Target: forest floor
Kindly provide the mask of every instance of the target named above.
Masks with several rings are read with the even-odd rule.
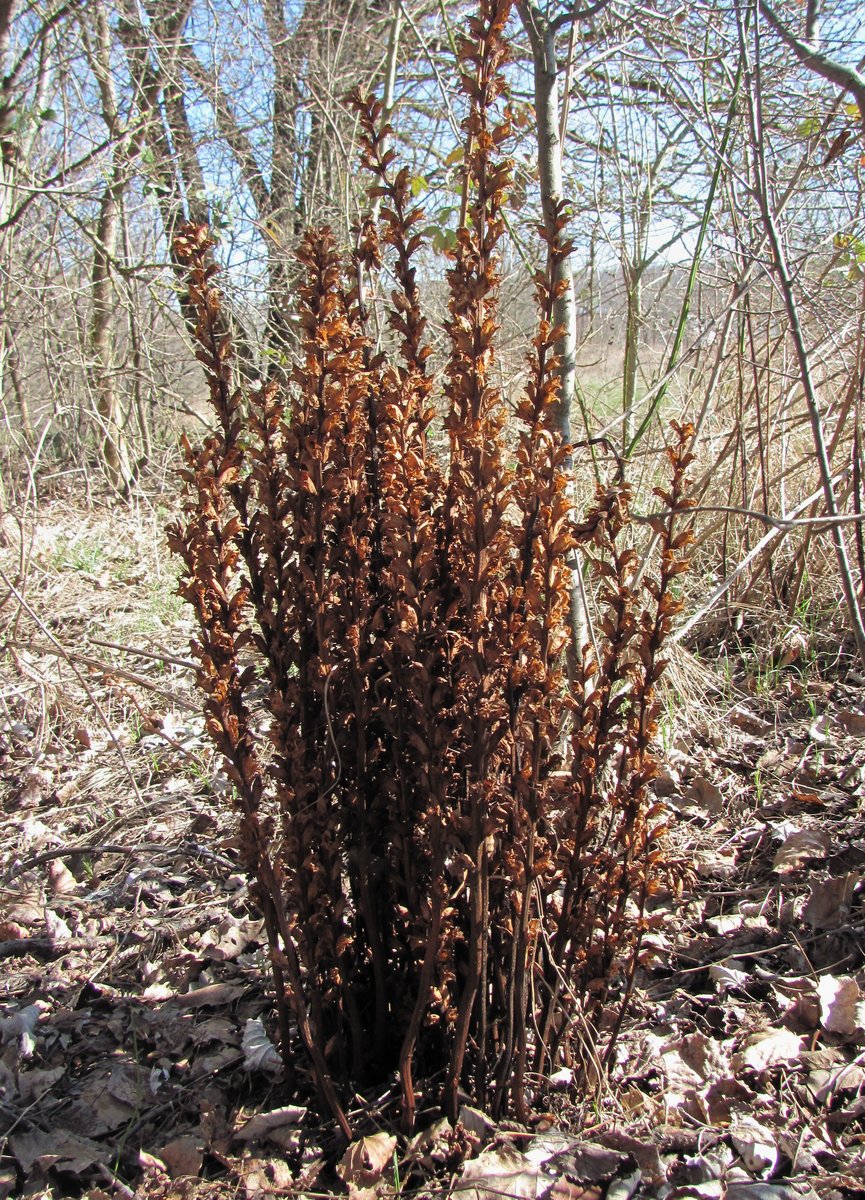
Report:
[[[458,1137],[430,1110],[414,1140],[399,1136],[395,1095],[357,1097],[350,1115],[359,1139],[344,1157],[333,1128],[285,1094],[269,1040],[272,1011],[262,926],[236,863],[223,779],[205,738],[188,663],[191,623],[176,596],[162,529],[168,513],[158,507],[76,506],[71,497],[55,497],[0,552],[0,793],[5,817],[0,836],[0,1196],[248,1198],[347,1192],[354,1197],[449,1194],[472,1200],[500,1195],[561,1200],[699,1197],[738,1200],[865,1196],[865,689],[860,676],[812,663],[802,633],[759,654],[716,648],[709,663],[682,652],[671,675],[662,732],[667,757],[657,788],[676,817],[671,853],[694,869],[685,894],[659,898],[613,1074],[588,1104],[560,1071],[550,1105],[529,1130],[466,1108]]]

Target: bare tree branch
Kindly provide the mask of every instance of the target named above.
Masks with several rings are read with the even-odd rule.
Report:
[[[788,30],[774,10],[765,0],[759,0],[760,11],[773,29],[803,65],[828,81],[851,93],[856,100],[865,127],[865,75],[855,68],[844,65],[821,51],[816,44],[799,38]],[[809,8],[807,27],[812,30],[816,27]]]

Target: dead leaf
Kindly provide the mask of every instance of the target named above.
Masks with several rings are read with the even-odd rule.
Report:
[[[264,1113],[257,1113],[240,1127],[235,1133],[234,1137],[247,1141],[259,1140],[271,1134],[274,1130],[290,1126],[296,1126],[304,1120],[307,1114],[307,1108],[293,1105],[283,1107]]]
[[[787,1025],[802,1031],[814,1031],[820,1023],[819,1003],[813,979],[809,976],[803,977],[779,977],[771,981],[772,990]]]
[[[488,1138],[495,1128],[495,1123],[481,1111],[467,1105],[462,1105],[459,1112],[458,1119],[463,1128],[483,1140]]]
[[[828,1032],[850,1037],[861,1032],[865,1023],[865,1005],[862,1000],[859,986],[855,979],[847,976],[834,976],[826,973],[817,980],[817,991],[820,1002],[821,1023]]]
[[[863,1055],[859,1055],[856,1059],[833,1069],[821,1068],[813,1069],[808,1075],[808,1086],[818,1104],[829,1104],[840,1091],[858,1091],[865,1086],[865,1068],[862,1064]]]
[[[696,807],[709,814],[719,814],[723,809],[724,800],[722,791],[708,779],[702,776],[697,776],[683,792],[683,798],[691,807]]]
[[[428,1129],[422,1130],[413,1137],[406,1150],[406,1161],[417,1162],[430,1171],[441,1165],[448,1159],[453,1143],[454,1131],[447,1118],[442,1117],[432,1124]]]
[[[852,896],[862,876],[857,872],[850,872],[844,875],[812,882],[810,896],[802,911],[803,920],[816,929],[832,928],[849,919]]]
[[[742,913],[727,913],[706,920],[706,925],[709,930],[720,936],[727,936],[740,930],[744,924],[745,918]]]
[[[500,1200],[504,1195],[513,1200],[537,1200],[538,1194],[548,1186],[548,1179],[541,1174],[539,1167],[509,1143],[483,1151],[478,1157],[463,1164],[460,1175],[452,1187],[451,1196],[464,1200]]]
[[[777,1165],[779,1155],[778,1148],[771,1130],[752,1119],[738,1123],[730,1129],[730,1141],[741,1157],[747,1170],[756,1175],[770,1175]]]
[[[26,1133],[17,1133],[10,1136],[9,1145],[24,1174],[29,1175],[37,1164],[44,1172],[53,1166],[69,1174],[80,1175],[105,1158],[105,1148],[92,1140],[61,1129],[55,1129],[49,1132],[41,1130],[32,1130]]]
[[[350,1197],[361,1195],[382,1182],[384,1172],[391,1166],[397,1143],[396,1137],[382,1132],[358,1139],[350,1144],[336,1168],[338,1174],[347,1185]]]
[[[236,1043],[228,1045],[220,1045],[215,1050],[196,1057],[192,1065],[191,1076],[195,1079],[207,1076],[211,1076],[215,1073],[232,1064],[239,1062],[241,1057]]]
[[[245,951],[252,941],[259,940],[264,924],[263,920],[245,919],[241,920],[229,915],[214,928],[204,934],[195,949],[205,957],[214,961],[231,961]]]
[[[836,717],[848,733],[857,737],[865,737],[865,713],[854,709],[841,709],[836,712]]]
[[[741,1052],[739,1056],[743,1065],[754,1071],[762,1071],[777,1065],[797,1060],[803,1045],[802,1038],[788,1030],[781,1028],[769,1028],[758,1035]]]
[[[59,1081],[66,1074],[66,1067],[61,1065],[56,1067],[47,1069],[33,1069],[25,1071],[19,1071],[18,1080],[18,1095],[23,1104],[30,1104],[50,1092]]]
[[[665,1181],[666,1173],[657,1145],[647,1137],[642,1140],[620,1129],[611,1129],[598,1137],[598,1141],[603,1145],[630,1155],[638,1165],[643,1176],[655,1184]]]
[[[167,1180],[167,1169],[161,1159],[154,1155],[140,1150],[138,1153],[138,1159],[139,1165],[147,1178],[154,1182],[157,1180]]]
[[[817,1195],[811,1188],[806,1192],[801,1191],[801,1185],[791,1186],[773,1183],[729,1183],[725,1191],[725,1200],[817,1200]]]
[[[6,914],[7,920],[29,927],[42,924],[43,919],[44,897],[41,888],[37,885],[25,885],[21,890],[15,900],[8,908]]]
[[[192,1042],[197,1046],[204,1046],[214,1042],[224,1045],[230,1045],[236,1048],[240,1043],[240,1035],[236,1025],[228,1016],[214,1015],[196,1023],[190,1034]]]
[[[752,976],[746,971],[739,969],[740,964],[739,960],[729,959],[724,963],[711,964],[708,969],[709,976],[715,982],[718,992],[723,993],[732,988],[742,989],[749,981]]]
[[[786,873],[796,870],[808,860],[825,858],[829,851],[831,843],[829,836],[821,829],[803,829],[792,833],[787,837],[777,852],[773,864],[773,870],[778,873]]]
[[[17,806],[32,807],[37,807],[49,793],[53,777],[50,771],[44,770],[36,767],[32,767],[23,774],[21,785],[14,802]]]
[[[602,1200],[604,1189],[601,1185],[574,1183],[565,1178],[558,1178],[553,1184],[551,1189],[546,1193],[547,1200]]]
[[[260,1018],[246,1020],[242,1040],[242,1046],[244,1053],[244,1069],[251,1072],[258,1070],[273,1074],[280,1074],[283,1069],[282,1059],[277,1049],[269,1039]]]
[[[75,893],[78,889],[78,883],[74,876],[61,859],[54,859],[48,865],[49,886],[54,895],[67,895]]]
[[[48,1003],[41,1000],[37,1000],[7,1018],[0,1020],[0,1040],[7,1041],[18,1039],[18,1051],[22,1057],[27,1058],[32,1054],[36,1044],[35,1030],[41,1017],[50,1007]]]
[[[51,939],[56,942],[62,942],[71,938],[72,934],[71,930],[66,922],[49,908],[44,908],[44,919],[48,934]]]
[[[293,1194],[295,1186],[294,1176],[289,1164],[278,1159],[254,1159],[244,1164],[243,1179],[246,1200],[272,1200],[276,1196]]]
[[[624,1153],[609,1149],[599,1144],[581,1141],[557,1129],[553,1129],[532,1139],[525,1151],[525,1157],[544,1170],[545,1175],[563,1174],[582,1183],[596,1183],[610,1179],[632,1160]]]
[[[751,712],[744,705],[738,704],[729,713],[730,722],[745,733],[758,736],[768,733],[772,728],[770,723]]]
[[[607,1200],[630,1200],[630,1197],[634,1195],[641,1182],[641,1172],[638,1170],[631,1175],[622,1179],[615,1180],[610,1183],[607,1192]]]
[[[159,1150],[158,1154],[172,1179],[177,1179],[181,1177],[198,1177],[203,1161],[203,1147],[198,1139],[190,1136],[186,1136],[172,1140]]]
[[[63,1114],[62,1123],[69,1128],[85,1127],[93,1135],[110,1133],[124,1126],[145,1108],[154,1104],[155,1098],[150,1085],[150,1070],[131,1062],[119,1061],[106,1066],[97,1066],[85,1077],[76,1100]]]
[[[826,745],[829,741],[831,730],[831,720],[829,714],[823,714],[812,723],[808,731],[810,739],[817,745]]]
[[[700,1098],[704,1107],[708,1125],[729,1125],[734,1111],[752,1103],[756,1095],[739,1080],[733,1077],[726,1077],[713,1081]]]
[[[217,1007],[232,1003],[245,994],[246,988],[240,985],[225,983],[213,983],[180,995],[172,996],[168,1003],[184,1008]]]

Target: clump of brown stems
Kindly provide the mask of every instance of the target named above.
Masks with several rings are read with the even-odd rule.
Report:
[[[536,285],[540,317],[514,429],[494,372],[503,205],[510,182],[509,113],[502,73],[509,2],[484,0],[460,48],[461,87],[468,99],[465,160],[467,210],[448,273],[450,350],[443,388],[449,451],[443,463],[431,451],[428,434],[436,415],[414,263],[422,211],[412,198],[409,171],[397,168],[379,102],[355,96],[380,224],[363,222],[354,253],[343,262],[329,228],[311,229],[299,248],[301,352],[288,388],[235,389],[206,228],[187,226],[177,241],[198,318],[197,339],[219,429],[186,455],[184,512],[169,538],[186,565],[180,591],[198,615],[197,655],[208,729],[235,786],[243,859],[267,925],[283,1054],[289,1072],[304,1066],[348,1137],[344,1097],[398,1071],[405,1123],[410,1128],[425,1080],[456,1121],[461,1087],[494,1115],[510,1110],[523,1120],[552,1068],[594,1062],[627,1001],[659,860],[663,816],[649,798],[662,644],[681,605],[673,592],[691,534],[683,525],[690,430],[676,425],[664,517],[653,519],[662,554],[654,576],[629,543],[629,489],[621,479],[599,491],[589,515],[577,525],[568,492],[567,457],[552,414],[558,394],[555,266],[565,252],[563,212]],[[594,644],[584,649],[585,690],[569,691],[564,672],[573,554],[581,542],[600,579],[600,612]],[[365,288],[387,255],[394,266],[388,318],[399,353],[376,354],[366,326]],[[250,691],[264,682],[266,714],[254,711]]]

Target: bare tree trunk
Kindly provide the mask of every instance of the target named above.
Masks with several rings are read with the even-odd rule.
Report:
[[[89,380],[95,396],[102,437],[102,457],[109,481],[116,490],[125,492],[132,482],[133,474],[119,416],[114,353],[114,319],[116,299],[111,272],[117,249],[124,184],[123,159],[128,147],[121,136],[118,108],[111,68],[111,35],[105,6],[100,3],[95,12],[94,42],[90,54],[100,93],[103,119],[109,135],[119,143],[112,147],[112,156],[107,183],[100,201],[91,277],[91,316],[89,330]]]
[[[534,98],[538,129],[538,162],[543,220],[549,236],[554,235],[557,207],[563,201],[562,146],[560,135],[560,103],[556,49],[556,33],[534,0],[519,0],[518,10],[531,43],[534,80]],[[564,330],[555,350],[559,357],[560,395],[557,416],[559,427],[566,442],[571,440],[571,410],[575,390],[577,333],[575,291],[570,256],[565,256],[558,265],[555,279],[566,284],[555,304],[555,322]]]
[[[110,483],[118,492],[127,490],[132,481],[133,474],[120,422],[115,371],[113,327],[115,296],[111,275],[111,263],[116,251],[119,214],[118,190],[123,186],[117,181],[116,177],[108,183],[101,200],[92,272],[92,309],[90,327],[90,380],[95,396],[102,434],[102,457]]]
[[[556,31],[533,0],[519,0],[517,7],[531,44],[534,80],[534,98],[538,129],[538,163],[543,220],[549,237],[556,236],[556,219],[563,196],[561,118],[556,47]],[[558,426],[566,443],[571,442],[571,414],[576,385],[576,353],[577,339],[576,302],[571,258],[566,255],[559,260],[554,279],[563,285],[555,302],[554,319],[563,331],[555,347],[559,362],[560,393],[556,415]],[[572,688],[581,678],[582,649],[590,640],[589,624],[579,563],[575,568],[571,594],[571,644],[568,661],[568,673]]]
[[[0,263],[8,280],[7,266],[11,235],[11,231],[4,227],[12,206],[14,160],[12,155],[7,155],[6,149],[13,110],[6,88],[6,66],[9,47],[11,21],[14,14],[15,0],[0,0],[0,68],[4,77],[0,99],[0,227]],[[8,347],[7,330],[7,284],[4,280],[0,293],[0,411],[5,401]],[[0,462],[0,522],[5,515],[8,503],[2,464]]]
[[[4,334],[5,365],[8,372],[8,380],[15,397],[17,410],[20,418],[20,432],[29,450],[35,447],[36,439],[33,426],[29,400],[20,376],[20,363],[13,331],[10,325],[6,323]]]
[[[623,416],[622,429],[623,453],[627,453],[633,436],[634,414],[641,334],[643,321],[642,270],[639,265],[626,264],[623,273],[625,277],[626,295],[626,316],[625,345],[623,366],[622,405]]]

